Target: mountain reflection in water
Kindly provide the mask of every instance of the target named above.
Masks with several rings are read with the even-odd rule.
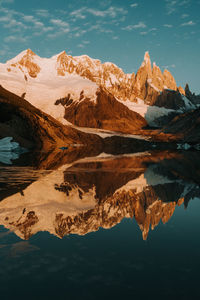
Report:
[[[160,222],[166,223],[172,216],[177,206],[183,205],[187,207],[190,200],[200,199],[200,162],[198,152],[188,152],[155,151],[117,156],[112,156],[103,153],[96,157],[85,158],[73,160],[66,157],[62,160],[57,162],[57,166],[48,161],[48,165],[54,165],[54,170],[44,170],[44,161],[35,169],[31,167],[1,167],[0,188],[0,224],[12,231],[22,239],[28,240],[33,235],[41,231],[46,231],[60,238],[70,234],[84,235],[96,231],[100,228],[108,229],[118,224],[125,218],[135,218],[140,229],[144,240],[146,240],[150,229],[154,229]]]

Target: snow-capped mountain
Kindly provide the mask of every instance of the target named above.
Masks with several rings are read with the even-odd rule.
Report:
[[[144,60],[141,66],[136,74],[125,74],[121,69],[111,62],[103,63],[96,59],[93,59],[85,55],[74,57],[67,55],[65,51],[50,58],[41,58],[29,49],[24,51],[14,58],[8,61],[4,64],[0,64],[0,83],[3,87],[16,94],[22,96],[32,104],[54,117],[58,120],[65,124],[69,121],[80,126],[91,127],[95,127],[118,130],[123,132],[121,125],[115,128],[107,124],[105,128],[105,122],[106,118],[112,119],[111,113],[115,119],[116,111],[110,112],[109,116],[104,116],[104,112],[99,111],[99,107],[94,107],[101,101],[97,98],[113,98],[112,108],[119,103],[123,104],[119,111],[123,111],[125,105],[129,110],[140,114],[150,125],[154,125],[156,120],[163,116],[173,115],[188,110],[194,109],[195,105],[184,95],[185,93],[181,87],[177,88],[175,80],[169,71],[166,70],[162,73],[159,67],[154,63],[152,68],[150,58],[148,52],[145,53]],[[91,119],[96,119],[96,125],[95,122],[88,123],[88,117],[76,123],[77,115],[81,115],[83,110],[87,112]],[[141,128],[145,124],[141,122],[140,126],[134,128]],[[61,98],[62,102],[55,102]],[[98,110],[98,117],[95,115]],[[131,127],[129,131],[134,130]]]

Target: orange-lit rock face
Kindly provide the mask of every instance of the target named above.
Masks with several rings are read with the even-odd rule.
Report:
[[[181,94],[185,95],[185,90],[180,86],[179,85],[178,89]]]
[[[21,66],[26,68],[30,77],[35,78],[36,78],[38,74],[40,71],[40,67],[35,63],[33,61],[35,54],[36,53],[34,53],[29,49],[28,49],[26,54],[23,56],[19,62],[19,66],[20,64]]]
[[[97,98],[96,103],[91,102],[90,99],[84,99],[84,94],[83,97],[84,101],[80,101],[79,103],[74,102],[68,106],[68,102],[65,106],[65,118],[72,123],[78,126],[96,128],[101,128],[121,132],[127,133],[131,133],[135,130],[138,130],[148,125],[144,118],[137,113],[128,109],[127,107],[120,103],[110,94],[102,90],[97,93]],[[82,100],[82,97],[79,98]]]
[[[115,65],[111,63],[106,63],[102,64],[99,60],[95,59],[91,59],[91,58],[85,55],[80,57],[74,57],[67,55],[64,50],[57,58],[57,74],[60,76],[64,76],[68,73],[69,74],[76,74],[88,79],[107,89],[111,93],[116,97],[118,97],[121,99],[126,99],[130,97],[132,84],[134,77],[134,73],[130,76],[126,74],[119,68]]]
[[[70,67],[70,57],[68,56],[67,55],[65,51],[63,51],[57,58],[57,74],[60,76],[65,76],[65,74],[66,72],[71,73],[75,70],[74,69],[72,65]]]
[[[144,60],[141,66],[136,74],[134,81],[132,84],[132,93],[131,98],[134,102],[138,98],[139,98],[143,99],[146,104],[153,105],[156,101],[161,92],[165,90],[166,89],[175,90],[176,92],[177,88],[175,80],[171,74],[168,70],[164,70],[163,74],[159,68],[154,62],[153,65],[153,69],[151,66],[151,61],[148,52],[146,52],[144,58]]]
[[[165,84],[168,88],[173,90],[177,90],[177,86],[174,78],[171,73],[167,70],[165,69],[163,73],[164,81],[164,86]]]
[[[10,66],[16,68],[18,67],[23,73],[27,71],[30,77],[35,78],[36,78],[40,71],[41,70],[39,66],[34,62],[34,58],[36,55],[32,50],[28,49],[21,59],[18,62],[10,64],[12,65]],[[11,71],[10,67],[9,69],[9,73]]]
[[[152,74],[152,81],[153,85],[155,85],[159,90],[163,90],[165,83],[163,75],[159,67],[154,63],[153,65]]]

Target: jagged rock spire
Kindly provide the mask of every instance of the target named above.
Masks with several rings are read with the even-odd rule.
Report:
[[[144,60],[146,63],[147,64],[152,61],[150,61],[150,56],[148,51],[146,51],[144,56]]]

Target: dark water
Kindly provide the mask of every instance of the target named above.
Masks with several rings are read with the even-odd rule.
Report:
[[[55,164],[53,169],[47,170],[52,163],[43,160],[36,166],[7,166],[2,164],[0,168],[0,289],[1,299],[199,299],[200,235],[200,155],[196,152],[183,152],[155,151],[135,154],[116,156],[103,155],[96,157],[77,159],[65,158],[63,163]]]

